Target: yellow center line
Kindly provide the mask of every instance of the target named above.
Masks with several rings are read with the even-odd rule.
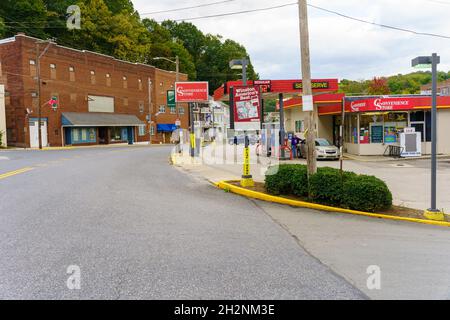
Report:
[[[0,174],[0,180],[16,175],[28,172],[34,169],[35,168],[30,167],[26,167],[21,169],[9,172],[2,174]]]

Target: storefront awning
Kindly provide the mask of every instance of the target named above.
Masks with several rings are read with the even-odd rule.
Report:
[[[131,115],[108,113],[77,113],[67,112],[62,114],[62,125],[65,127],[124,127],[144,125],[146,123],[138,119],[135,115]]]
[[[177,128],[178,127],[174,124],[158,124],[157,127],[157,131],[160,132],[172,132],[176,130]]]

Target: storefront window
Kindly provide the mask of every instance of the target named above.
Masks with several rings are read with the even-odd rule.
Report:
[[[410,113],[410,119],[411,127],[415,128],[417,132],[421,132],[422,136],[422,142],[431,142],[431,128],[432,130],[431,121],[431,112],[429,111],[414,111]]]
[[[122,141],[122,128],[120,127],[114,127],[110,129],[110,137],[111,141]]]
[[[359,115],[359,129],[358,126],[358,116],[354,114],[347,116],[345,128],[345,140],[347,143],[362,144],[383,144],[381,143],[391,144],[399,142],[399,132],[408,126],[408,112],[388,112],[384,113],[376,112],[372,113],[364,113]]]
[[[371,123],[373,123],[375,119],[374,117],[366,115],[361,115],[360,118],[360,144],[369,144],[370,142]]]
[[[73,143],[77,144],[84,143],[95,143],[97,139],[96,140],[97,135],[96,130],[95,128],[73,128],[72,131],[72,139]]]
[[[345,125],[346,129],[345,130],[345,141],[348,143],[358,144],[358,115],[356,114],[352,114],[347,116],[346,115]]]

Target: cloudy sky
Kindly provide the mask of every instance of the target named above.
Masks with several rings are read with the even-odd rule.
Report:
[[[430,54],[437,51],[441,57],[440,70],[450,71],[450,39],[421,36],[383,28],[346,19],[336,15],[309,8],[310,40],[313,78],[365,79],[380,76],[411,72],[410,61],[417,56]],[[219,34],[242,43],[248,50],[257,71],[262,79],[295,79],[301,77],[298,17],[298,7],[294,5],[269,11],[191,21],[205,33]],[[364,20],[416,31],[450,36],[450,0],[313,0],[308,3]],[[184,19],[202,16],[282,5],[297,2],[294,0],[235,0],[211,6],[181,11],[148,15],[144,13],[218,2],[218,0],[133,0],[136,8],[145,17],[151,17],[158,21],[169,19]]]

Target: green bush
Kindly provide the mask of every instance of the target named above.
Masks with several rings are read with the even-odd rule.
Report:
[[[308,184],[308,180],[307,167],[303,165],[298,165],[292,174],[291,177],[292,194],[299,197],[308,197],[309,189]]]
[[[392,202],[393,198],[391,193],[385,182],[373,176],[360,175],[344,182],[343,189],[342,205],[345,207],[350,209],[368,212],[373,212],[382,211],[388,209],[392,206]]]
[[[294,195],[302,198],[309,197],[311,201],[322,204],[369,212],[381,211],[392,207],[392,195],[387,186],[384,182],[377,178],[372,176],[358,175],[352,172],[341,172],[340,170],[331,168],[319,168],[317,174],[311,176],[308,183],[307,167],[303,165],[282,165],[269,168],[266,175],[265,186],[268,193],[275,195]]]
[[[309,183],[310,199],[317,203],[330,205],[335,206],[340,206],[342,202],[343,192],[343,186],[344,182],[357,176],[357,175],[351,172],[345,172],[341,173],[341,171],[337,169],[331,168],[318,168],[318,172],[310,177]]]
[[[300,165],[281,165],[277,166],[270,167],[266,174],[265,185],[266,189],[270,194],[277,195],[292,195],[303,196],[308,193],[307,180],[307,171],[306,166]]]

